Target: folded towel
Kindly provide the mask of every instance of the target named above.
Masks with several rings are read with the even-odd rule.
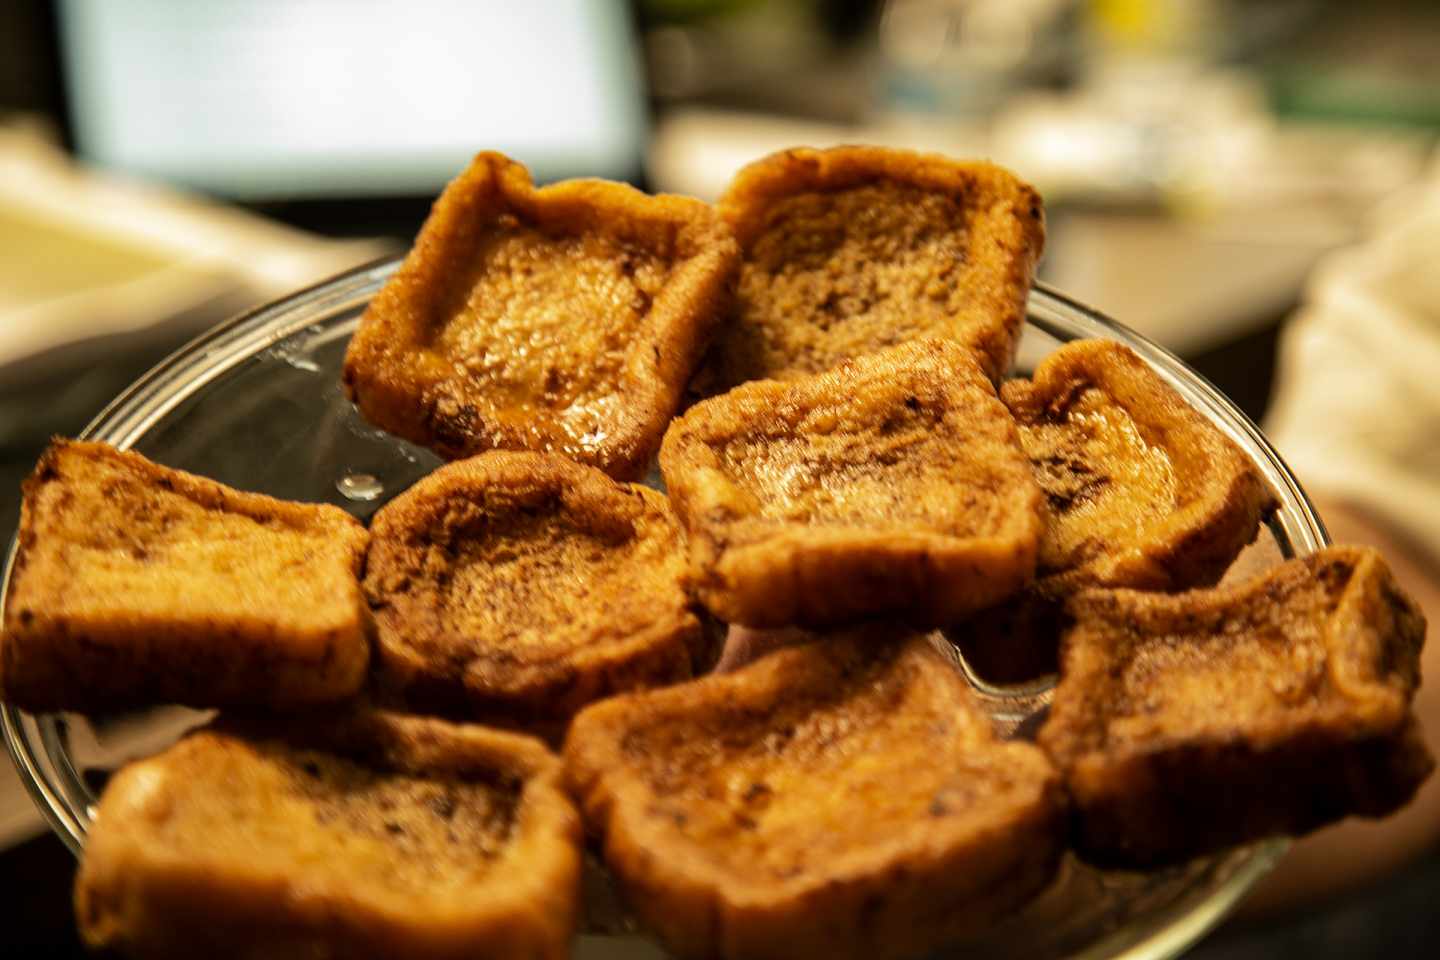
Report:
[[[1307,285],[1302,306],[1284,331],[1267,433],[1307,490],[1343,500],[1373,515],[1440,560],[1440,271],[1434,264],[1440,252],[1440,167],[1433,177],[1401,203],[1388,204],[1371,237],[1361,245],[1335,253],[1319,265]]]

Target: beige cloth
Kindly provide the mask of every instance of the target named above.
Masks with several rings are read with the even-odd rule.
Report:
[[[1440,168],[1425,186],[1386,207],[1370,240],[1328,257],[1316,270],[1308,284],[1302,306],[1283,335],[1274,401],[1266,424],[1268,435],[1308,491],[1340,498],[1368,512],[1440,559]]]

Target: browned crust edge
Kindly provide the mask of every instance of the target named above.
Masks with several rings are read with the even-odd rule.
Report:
[[[1188,498],[1171,517],[1178,530],[1163,540],[1143,542],[1097,558],[1072,569],[1042,576],[1036,587],[1045,594],[1060,596],[1090,585],[1176,590],[1216,583],[1242,548],[1254,540],[1261,522],[1277,508],[1277,501],[1250,461],[1234,443],[1185,402],[1144,360],[1122,344],[1104,340],[1086,340],[1069,343],[1041,361],[1030,380],[1010,380],[1001,386],[1001,398],[1019,422],[1036,422],[1089,386],[1100,389],[1131,415],[1149,442],[1166,448],[1177,465],[1177,481]]]
[[[712,411],[739,407],[743,416],[760,417],[811,403],[813,397],[845,391],[855,382],[873,376],[896,356],[913,355],[913,366],[952,384],[983,389],[990,397],[1022,462],[1017,431],[968,349],[942,339],[925,338],[842,364],[827,372],[796,381],[755,381],[696,405],[672,425],[661,448],[660,465],[677,516],[687,535],[692,586],[707,608],[723,620],[748,626],[831,625],[872,613],[894,612],[916,627],[944,626],[1015,593],[1032,577],[1041,529],[1042,493],[1022,476],[1007,531],[991,537],[958,537],[942,532],[906,535],[859,530],[779,530],[758,543],[730,546],[723,532],[730,507],[714,503],[697,478],[701,473],[725,473],[711,445],[726,436]]]
[[[248,863],[201,863],[169,851],[143,829],[125,829],[129,813],[143,814],[147,778],[165,755],[126,766],[107,787],[76,881],[74,896],[78,930],[90,947],[115,947],[148,957],[190,957],[206,952],[219,956],[247,955],[460,958],[479,956],[533,956],[556,960],[567,956],[579,913],[580,821],[562,786],[559,760],[535,739],[505,732],[382,713],[357,713],[331,717],[230,719],[191,737],[271,737],[363,758],[384,769],[446,776],[480,768],[523,779],[515,849],[509,850],[506,886],[476,896],[463,910],[447,909],[427,915],[414,898],[367,900],[306,886],[303,877],[260,869]]]
[[[1230,736],[1161,741],[1117,754],[1108,751],[1094,726],[1094,705],[1067,703],[1060,691],[1037,741],[1061,769],[1072,800],[1074,843],[1084,859],[1107,867],[1152,868],[1276,834],[1302,835],[1350,815],[1383,818],[1407,804],[1435,767],[1409,706],[1419,683],[1419,659],[1425,632],[1424,614],[1396,582],[1379,554],[1368,548],[1339,547],[1292,561],[1249,583],[1170,596],[1123,589],[1081,591],[1067,604],[1078,625],[1062,639],[1062,681],[1085,682],[1076,674],[1082,630],[1100,629],[1163,633],[1173,623],[1204,624],[1223,616],[1225,609],[1266,599],[1296,580],[1348,568],[1351,574],[1321,634],[1328,653],[1327,674],[1333,689],[1356,705],[1353,713],[1335,721],[1319,719],[1285,730],[1247,728],[1239,717]],[[1071,713],[1090,711],[1090,726],[1078,731]],[[1087,671],[1107,669],[1091,656]]]
[[[139,454],[104,444],[56,437],[24,484],[20,526],[0,641],[0,699],[31,711],[70,710],[96,712],[162,703],[211,706],[300,704],[346,698],[362,688],[369,660],[369,616],[360,590],[359,575],[370,534],[343,509],[326,504],[302,504],[233,489],[212,480],[156,464]],[[27,600],[26,570],[31,553],[38,548],[36,503],[46,486],[65,482],[60,463],[67,456],[107,460],[144,482],[185,497],[207,509],[228,512],[340,540],[349,558],[355,617],[306,638],[307,654],[267,648],[267,642],[284,636],[283,624],[252,617],[226,624],[196,625],[164,617],[122,623],[88,622],[50,612]],[[206,641],[171,650],[155,639],[187,634]]]
[[[555,741],[562,737],[571,716],[587,703],[624,691],[665,685],[690,678],[693,658],[705,653],[701,625],[678,586],[674,609],[657,609],[655,619],[644,630],[560,660],[528,665],[510,675],[504,688],[480,689],[435,662],[387,629],[383,616],[378,614],[374,686],[381,702],[401,704],[413,710],[525,729]],[[557,456],[524,452],[494,451],[438,468],[374,515],[365,589],[372,607],[385,603],[373,576],[385,566],[387,550],[424,530],[451,498],[484,497],[486,490],[505,490],[537,503],[558,498],[562,511],[586,527],[630,528],[632,524],[673,524],[666,498],[651,489],[615,481],[594,469]]]
[[[1001,288],[1012,293],[1011,302],[994,304],[996,323],[976,330],[965,342],[979,352],[987,375],[996,382],[1012,364],[1024,322],[1026,298],[1046,241],[1044,207],[1038,192],[1002,167],[986,162],[960,162],[938,154],[871,146],[849,145],[825,149],[797,148],[777,152],[745,166],[736,174],[715,207],[733,229],[743,251],[767,227],[769,210],[777,201],[799,193],[839,191],[884,179],[957,196],[980,199],[994,208],[1006,208],[1011,216],[994,218],[1009,227],[980,237],[970,237],[970,247],[982,241],[1019,254],[1009,259],[1007,274],[997,282]]]
[[[571,180],[536,189],[526,168],[496,152],[482,152],[440,195],[406,259],[369,305],[347,350],[342,375],[344,390],[368,420],[388,431],[454,460],[492,449],[542,449],[564,445],[565,439],[548,422],[507,409],[479,406],[450,388],[442,371],[428,370],[414,358],[415,347],[439,321],[458,277],[470,275],[469,257],[486,226],[508,213],[541,228],[570,234],[601,230],[669,255],[676,263],[644,322],[650,338],[632,345],[626,367],[625,409],[606,441],[582,459],[620,479],[636,479],[645,471],[733,291],[740,254],[731,234],[710,208],[696,199],[670,195],[649,196],[627,185],[599,180]]]
[[[824,956],[866,958],[907,957],[983,928],[1036,895],[1053,878],[1063,851],[1063,792],[1053,770],[1037,783],[1035,793],[1011,823],[997,829],[944,819],[917,824],[903,836],[888,839],[835,875],[798,881],[740,882],[695,854],[674,850],[675,843],[650,816],[636,816],[646,807],[648,792],[628,780],[613,790],[612,773],[624,767],[623,742],[634,712],[683,711],[702,688],[723,693],[729,706],[761,713],[815,681],[806,664],[819,648],[809,645],[777,651],[736,672],[706,677],[683,686],[616,698],[590,707],[577,718],[564,749],[565,779],[590,831],[601,839],[610,868],[632,908],[681,957]],[[1049,767],[1030,744],[995,744],[993,749],[1013,751],[1015,766]],[[872,628],[861,639],[878,645],[890,642],[894,632]],[[914,642],[925,649],[899,652],[898,656],[939,656],[923,641]],[[960,696],[970,695],[957,675]]]

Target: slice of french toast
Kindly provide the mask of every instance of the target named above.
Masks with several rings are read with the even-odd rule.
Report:
[[[680,534],[663,495],[645,487],[615,481],[599,471],[555,455],[496,451],[441,467],[382,508],[374,518],[364,587],[377,625],[375,680],[381,700],[410,710],[518,727],[558,741],[572,715],[588,702],[618,692],[688,679],[701,656],[704,635],[682,584],[686,564]]]
[[[659,459],[672,503],[688,538],[692,582],[701,601],[722,620],[749,626],[829,625],[877,615],[894,616],[920,628],[947,624],[1017,592],[1032,575],[1041,528],[1041,496],[1009,416],[971,350],[947,340],[930,337],[866,356],[804,380],[754,382],[694,406],[668,430]]]
[[[875,958],[914,956],[985,927],[1038,892],[1051,878],[1063,846],[1063,804],[1058,778],[1042,753],[1031,744],[999,742],[957,671],[924,637],[875,626],[773,653],[732,673],[594,704],[575,719],[565,745],[565,776],[590,829],[602,838],[606,860],[636,915],[680,956],[736,958],[813,956]]]
[[[58,440],[47,451],[25,485],[18,549],[0,637],[0,697],[27,709],[94,712],[166,702],[196,706],[293,705],[341,699],[360,690],[369,660],[368,617],[358,578],[369,536],[363,526],[338,507],[295,503],[238,491],[104,444]]]
[[[1045,240],[1043,206],[1035,190],[1001,167],[896,149],[852,146],[821,150],[801,148],[779,152],[748,165],[737,174],[716,206],[734,231],[743,253],[733,319],[721,328],[700,378],[704,390],[717,393],[752,379],[790,379],[827,370],[840,362],[923,336],[950,338],[977,350],[986,373],[995,381],[1009,368],[1022,329],[1031,280]]]
[[[560,787],[559,762],[540,742],[524,736],[423,718],[369,712],[327,717],[295,716],[234,720],[191,734],[162,754],[125,767],[107,784],[76,881],[76,920],[85,943],[141,957],[566,958],[579,907],[580,827],[576,812]]]
[[[598,180],[567,181],[536,189],[526,168],[495,152],[483,153],[444,190],[402,266],[370,303],[346,352],[343,385],[367,420],[453,460],[496,448],[561,453],[625,480],[643,476],[731,293],[739,252],[730,232],[708,205],[688,197],[647,195],[627,185]]]
[[[1250,583],[1170,595],[1119,589],[1082,591],[1068,602],[1075,623],[1062,640],[1061,680],[1038,741],[1061,769],[1075,806],[1076,849],[1093,862],[1133,867],[1154,867],[1275,834],[1299,835],[1349,815],[1384,816],[1406,804],[1434,766],[1411,712],[1425,630],[1425,619],[1372,549],[1332,548],[1284,564]]]

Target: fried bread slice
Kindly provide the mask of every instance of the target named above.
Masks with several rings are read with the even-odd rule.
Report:
[[[716,207],[733,228],[744,254],[733,322],[722,328],[702,379],[715,393],[754,378],[790,379],[829,369],[839,362],[922,336],[949,337],[977,348],[992,380],[1009,368],[1023,323],[1029,286],[1045,240],[1043,210],[1038,193],[1007,171],[986,163],[960,163],[937,155],[853,145],[827,150],[793,149],[771,155],[740,170]]]
[[[664,497],[649,488],[615,482],[597,470],[554,455],[497,451],[441,467],[381,509],[374,518],[364,586],[377,623],[376,685],[382,698],[414,710],[521,727],[558,738],[572,714],[589,701],[621,691],[687,679],[703,635],[683,587],[685,554]]]
[[[539,742],[524,736],[429,719],[378,713],[359,713],[330,719],[282,717],[232,724],[193,733],[160,755],[123,768],[105,789],[76,882],[76,921],[86,943],[144,957],[566,958],[578,911],[581,824],[560,783],[558,760]]]
[[[25,709],[93,712],[165,702],[202,706],[301,704],[345,698],[362,687],[369,658],[368,619],[358,579],[368,537],[364,527],[338,507],[287,502],[232,489],[101,443],[56,440],[25,484],[20,531],[0,642],[0,697]]]
[[[1301,834],[1348,815],[1383,816],[1405,805],[1434,765],[1410,714],[1425,626],[1424,616],[1394,580],[1380,556],[1367,548],[1333,548],[1284,564],[1249,584],[1169,595],[1119,589],[1082,591],[1068,602],[1076,623],[1063,639],[1062,676],[1039,740],[1063,772],[1076,809],[1077,847],[1085,857],[1102,863],[1150,867],[1273,834]]]
[[[739,254],[730,232],[707,205],[686,197],[646,195],[628,186],[599,180],[567,181],[536,190],[526,169],[497,153],[483,153],[442,193],[407,259],[369,305],[349,346],[343,370],[344,386],[367,420],[453,460],[490,449],[523,449],[561,453],[626,480],[643,475],[730,294]]]
[[[1031,380],[1012,380],[1002,385],[1001,396],[1019,424],[1020,440],[1046,498],[1047,521],[1037,563],[1038,589],[1054,597],[1091,584],[1169,590],[1214,584],[1243,547],[1255,537],[1261,517],[1273,509],[1274,499],[1255,469],[1239,448],[1186,402],[1128,347],[1110,341],[1090,340],[1068,343],[1040,363]]]
[[[824,625],[890,612],[919,627],[948,623],[1017,591],[1032,573],[1041,527],[1041,496],[1018,444],[1015,427],[971,351],[944,339],[923,339],[864,357],[802,381],[750,383],[693,407],[668,430],[659,460],[672,503],[688,537],[692,580],[702,602],[724,621],[752,626]]]
[[[1062,797],[1055,771],[1033,744],[997,741],[962,677],[925,638],[873,626],[773,653],[735,672],[596,704],[577,716],[564,747],[565,776],[589,829],[603,837],[605,859],[632,908],[671,950],[684,957],[908,957],[974,932],[1036,894],[1052,877],[1063,845]]]

